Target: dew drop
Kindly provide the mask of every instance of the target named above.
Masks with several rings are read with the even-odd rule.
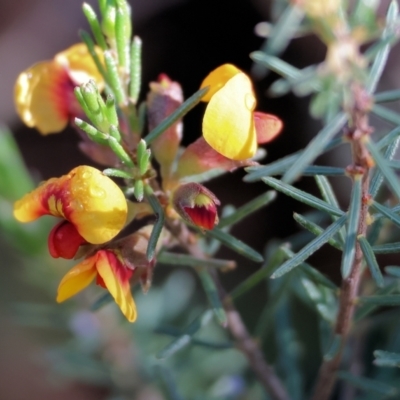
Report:
[[[246,108],[251,111],[253,111],[256,105],[256,101],[254,95],[251,93],[246,93],[244,101],[245,103]]]
[[[106,193],[104,189],[97,187],[90,187],[89,192],[92,197],[103,198],[106,196]]]
[[[84,171],[82,174],[82,178],[84,179],[88,179],[92,176],[92,172],[90,171]]]
[[[82,211],[84,210],[84,206],[80,201],[75,199],[71,202],[71,206],[74,211]]]

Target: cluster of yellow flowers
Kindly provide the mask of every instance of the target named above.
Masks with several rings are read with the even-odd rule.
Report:
[[[148,226],[120,240],[114,239],[128,222],[128,209],[131,205],[118,185],[100,171],[90,166],[78,166],[66,175],[50,179],[15,203],[13,216],[21,222],[30,222],[44,215],[52,215],[62,219],[49,234],[48,246],[51,256],[69,259],[84,257],[82,261],[70,270],[61,281],[58,290],[57,301],[64,301],[82,290],[94,280],[109,291],[128,320],[133,322],[137,315],[134,301],[131,294],[130,281],[147,280],[155,263],[143,259],[149,236]],[[255,155],[258,143],[264,143],[273,139],[282,129],[282,122],[275,116],[255,111],[256,99],[249,77],[233,65],[226,64],[217,68],[206,77],[201,86],[210,88],[202,100],[208,102],[203,121],[203,137],[191,145],[181,154],[174,174],[163,176],[163,186],[170,197],[167,205],[176,211],[174,216],[203,229],[212,229],[218,221],[217,208],[219,201],[208,189],[196,183],[184,183],[182,178],[214,168],[232,169],[246,164]],[[17,111],[26,125],[37,128],[41,134],[58,133],[75,117],[86,118],[74,95],[74,88],[92,79],[101,90],[105,84],[84,44],[78,44],[55,56],[53,60],[39,63],[20,74],[15,87],[15,99]],[[164,140],[152,148],[162,172],[163,163],[170,165],[175,157],[180,140],[180,134],[167,136],[165,132]],[[161,92],[168,91],[174,84],[166,76],[162,76],[159,83],[153,83],[153,99]],[[151,208],[143,206],[139,211],[143,214],[152,214]],[[167,153],[171,148],[171,155],[163,156],[163,150]]]

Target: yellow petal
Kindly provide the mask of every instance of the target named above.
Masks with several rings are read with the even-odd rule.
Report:
[[[207,143],[215,150],[224,156],[233,160],[244,160],[253,157],[257,149],[257,139],[254,124],[253,113],[256,103],[250,79],[243,73],[238,73],[233,77],[218,91],[213,96],[207,106],[203,120],[203,136]]]
[[[52,215],[64,218],[71,222],[83,238],[90,243],[95,244],[105,243],[117,235],[125,225],[127,214],[127,205],[124,195],[118,186],[109,178],[93,167],[87,166],[79,166],[66,175],[59,178],[52,178],[19,200],[14,205],[14,217],[21,222],[30,222],[43,215]]]
[[[127,203],[124,195],[120,188],[109,178],[97,169],[87,166],[80,166],[71,171],[71,193],[70,195],[73,202],[73,207],[68,218],[77,228],[78,232],[90,243],[95,244],[100,244],[110,240],[116,236],[124,226],[127,218]]]
[[[219,90],[235,75],[241,72],[238,68],[231,64],[225,64],[220,66],[211,72],[203,81],[200,88],[201,89],[207,86],[210,86],[209,90],[206,94],[202,99],[202,101],[206,102],[210,101],[211,97]]]
[[[123,265],[117,261],[116,257],[107,257],[107,251],[100,251],[96,265],[97,271],[103,280],[105,285],[125,316],[130,322],[134,322],[136,320],[137,316],[136,306],[131,293],[129,282],[125,273]]]
[[[65,73],[61,67],[51,62],[42,62],[35,65],[23,72],[18,76],[14,90],[14,98],[17,112],[25,124],[30,127],[36,127],[43,135],[59,132],[64,129],[68,122],[68,118],[63,111],[59,109],[56,95],[57,85],[60,79],[64,77]]]
[[[57,298],[57,302],[62,302],[69,298],[73,296],[85,288],[93,281],[97,274],[95,266],[96,259],[96,255],[87,259],[86,259],[77,265],[72,268],[64,277],[60,283],[58,289]]]
[[[66,50],[57,54],[54,58],[55,62],[68,70],[68,73],[76,85],[81,85],[91,79],[95,80],[96,83],[100,90],[102,90],[104,83],[103,77],[98,70],[85,44],[83,43],[79,43],[72,46]],[[103,61],[103,57],[100,48],[96,47],[94,48],[101,61]]]

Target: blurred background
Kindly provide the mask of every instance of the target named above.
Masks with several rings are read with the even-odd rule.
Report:
[[[119,315],[110,306],[96,314],[89,313],[87,306],[96,296],[90,294],[79,311],[75,305],[53,307],[55,292],[59,278],[68,266],[45,256],[46,234],[50,221],[45,221],[35,232],[43,233],[26,253],[7,238],[6,232],[0,232],[0,265],[2,276],[0,280],[0,400],[126,399],[110,393],[109,376],[129,393],[135,392],[134,399],[162,399],[159,389],[152,384],[152,370],[145,370],[152,363],[156,352],[171,338],[149,334],[162,319],[185,326],[207,305],[194,273],[177,268],[157,268],[154,286],[146,297],[138,293],[139,320],[134,328],[121,326]],[[248,72],[253,64],[247,54],[260,48],[264,40],[255,34],[254,29],[259,22],[271,20],[271,3],[266,0],[132,0],[134,33],[143,39],[143,81],[141,100],[145,99],[149,82],[155,80],[161,72],[182,85],[186,97],[195,92],[206,75],[217,66],[229,62]],[[0,0],[0,89],[0,122],[9,127],[14,134],[26,165],[36,182],[64,174],[77,165],[92,163],[77,148],[78,139],[73,130],[68,129],[59,134],[42,137],[35,130],[24,127],[18,119],[13,106],[13,85],[20,72],[38,61],[50,59],[58,52],[79,41],[78,30],[89,28],[81,10],[82,0]],[[269,162],[304,146],[318,129],[319,123],[308,117],[308,98],[298,99],[291,95],[269,100],[264,93],[276,76],[270,73],[265,79],[255,82],[259,110],[276,114],[286,123],[283,134],[267,148]],[[186,352],[175,361],[184,372],[185,360],[195,360],[198,366],[183,379],[191,388],[183,388],[188,393],[196,390],[196,385],[212,386],[214,398],[224,398],[224,388],[233,388],[239,395],[243,384],[241,376],[246,364],[242,356],[233,349],[227,350],[223,361],[211,350],[200,349]],[[234,234],[260,252],[271,238],[284,238],[297,231],[291,215],[293,210],[301,212],[304,207],[281,195],[278,202],[252,216],[233,230]],[[220,198],[222,204],[232,203],[238,207],[266,190],[262,183],[244,185],[241,180],[244,172],[238,171],[206,185]],[[284,59],[300,68],[324,60],[324,48],[316,38],[308,36],[294,41],[284,54]],[[221,277],[228,291],[259,267],[222,248],[219,257],[237,259],[239,268]],[[204,108],[200,105],[184,118],[184,145],[200,136],[201,119]],[[245,319],[250,328],[254,326],[265,296],[261,290],[252,292],[252,298],[238,304],[239,309],[246,309]],[[76,370],[64,368],[59,347],[71,342],[71,335],[80,338],[78,349],[74,348]],[[113,366],[112,372],[102,370],[104,365],[85,365],[79,358],[80,351],[95,352],[97,346],[103,350],[101,359]],[[338,254],[322,255],[325,272],[337,263]],[[215,326],[210,326],[207,333],[225,343],[229,338]],[[389,71],[383,83],[388,87],[394,86],[395,74]],[[144,365],[130,365],[124,356],[146,361]],[[41,310],[28,307],[36,302],[45,304]],[[256,387],[251,399],[263,398]],[[341,153],[339,163],[346,164],[346,155]],[[40,322],[28,316],[42,314]],[[299,185],[311,191],[306,180]],[[90,4],[97,9],[97,4],[92,0]]]

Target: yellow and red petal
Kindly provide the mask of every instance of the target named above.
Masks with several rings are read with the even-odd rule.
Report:
[[[59,132],[64,129],[68,122],[69,116],[69,101],[73,95],[73,88],[67,73],[61,66],[50,61],[36,64],[19,75],[14,88],[14,99],[17,112],[23,121],[27,126],[37,128],[43,135]]]
[[[267,143],[271,141],[281,133],[283,127],[283,123],[281,119],[274,115],[260,112],[254,112],[254,120],[257,138],[257,142],[260,144]]]
[[[211,72],[203,81],[199,89],[205,88],[203,87],[209,86],[208,92],[203,96],[202,101],[207,102],[211,99],[213,95],[225,85],[232,77],[241,72],[238,68],[231,64],[225,64],[220,66]]]
[[[188,207],[184,207],[185,212],[190,217],[191,223],[203,229],[211,230],[218,222],[218,218],[216,206],[213,204],[209,206],[200,206]]]
[[[257,149],[257,139],[254,124],[253,112],[256,105],[256,101],[250,79],[243,73],[237,73],[218,91],[213,95],[207,106],[203,120],[203,137],[210,146],[219,153],[228,158],[235,160],[244,160],[254,156]]]
[[[48,238],[48,246],[50,254],[53,258],[57,258],[72,259],[76,254],[80,246],[87,243],[85,239],[79,234],[75,226],[69,222],[64,220],[56,225],[51,231]]]
[[[104,81],[94,62],[92,57],[88,51],[87,46],[83,43],[78,43],[59,53],[54,58],[54,62],[64,68],[68,73],[72,81],[77,85],[81,85],[91,79],[95,81],[100,90],[102,90],[104,86]],[[100,48],[96,47],[95,48],[96,53],[102,62],[103,57]]]
[[[59,285],[58,289],[57,298],[57,302],[62,302],[73,296],[79,292],[84,289],[96,278],[97,272],[95,266],[97,259],[97,254],[86,259],[77,265],[72,268],[63,278]]]
[[[133,271],[123,265],[116,255],[112,251],[100,250],[97,254],[97,258],[96,267],[97,271],[109,292],[111,294],[125,316],[130,322],[135,322],[137,315],[136,306],[131,293],[129,281],[132,275]]]
[[[52,215],[66,219],[74,225],[81,236],[88,242],[94,244],[99,244],[109,241],[118,234],[125,224],[127,213],[127,205],[124,195],[118,186],[109,178],[93,167],[85,166],[79,166],[66,175],[59,178],[52,178],[25,196],[14,204],[14,215],[16,219],[22,222],[32,221],[43,215]]]

